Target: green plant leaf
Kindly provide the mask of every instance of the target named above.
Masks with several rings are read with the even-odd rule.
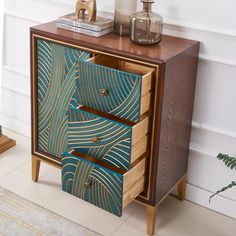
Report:
[[[233,169],[231,170],[236,170],[236,158],[232,157],[227,154],[219,153],[217,157],[218,159],[224,162],[224,163],[227,167]]]
[[[231,188],[236,186],[236,181],[232,181],[228,186],[224,187],[220,190],[217,191],[217,192],[210,196],[209,201],[210,204],[212,198],[220,193],[225,191]]]

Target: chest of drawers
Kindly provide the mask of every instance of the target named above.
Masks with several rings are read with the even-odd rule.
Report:
[[[31,86],[32,108],[32,181],[38,181],[41,160],[62,170],[62,182],[63,190],[112,213],[118,216],[122,216],[122,209],[135,199],[147,207],[147,230],[149,235],[153,235],[157,210],[159,205],[174,187],[178,186],[178,197],[184,200],[194,94],[198,60],[199,42],[164,35],[160,45],[150,46],[142,46],[131,43],[128,38],[110,34],[97,38],[82,35],[56,28],[55,21],[31,28]]]

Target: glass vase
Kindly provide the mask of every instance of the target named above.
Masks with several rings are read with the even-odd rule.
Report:
[[[120,35],[121,36],[130,34],[129,33],[129,28],[130,16],[134,13],[136,12],[137,5],[137,1],[135,0],[116,0],[115,3],[115,11],[114,28],[114,32]]]
[[[152,0],[140,0],[143,4],[143,10],[132,15],[130,21],[130,40],[136,43],[141,44],[156,44],[161,42],[162,36],[163,24],[163,20],[162,16],[156,13],[152,12],[152,4],[156,1]]]

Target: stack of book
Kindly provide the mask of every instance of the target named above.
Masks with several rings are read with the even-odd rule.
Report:
[[[96,37],[100,37],[101,36],[109,33],[113,31],[114,22],[111,15],[109,16],[111,17],[98,16],[96,17],[96,21],[90,21],[88,20],[88,16],[85,17],[85,19],[77,19],[75,12],[70,14],[57,18],[57,27],[63,29],[71,31],[88,35]]]

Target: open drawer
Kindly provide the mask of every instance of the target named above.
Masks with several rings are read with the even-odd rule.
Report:
[[[77,88],[78,94],[76,94],[76,98],[79,104],[91,107],[98,110],[110,113],[119,117],[132,121],[139,121],[141,115],[148,111],[150,108],[150,94],[152,82],[152,76],[154,69],[150,67],[128,62],[117,58],[102,55],[98,55],[85,61],[79,61],[78,63],[79,77],[77,81]]]
[[[85,106],[81,106],[76,108],[71,106],[68,110],[68,145],[70,150],[74,149],[87,154],[115,166],[125,170],[129,170],[132,164],[147,151],[148,128],[149,118],[148,114],[144,115],[139,122],[133,122],[122,119],[110,114],[103,112]]]
[[[136,161],[132,169],[127,172],[119,168],[110,165],[102,161],[73,150],[71,153],[63,153],[62,162],[62,188],[63,190],[90,203],[114,214],[118,216],[122,216],[122,210],[140,194],[144,189],[145,160],[145,156]]]

